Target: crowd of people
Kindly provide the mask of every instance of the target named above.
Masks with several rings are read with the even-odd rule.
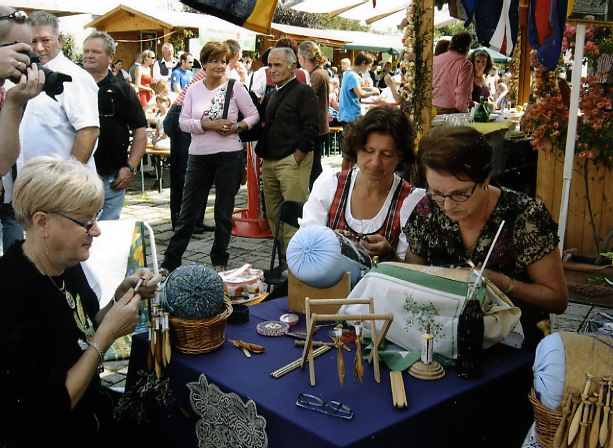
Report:
[[[116,57],[116,43],[108,33],[95,31],[84,40],[82,69],[62,55],[58,18],[40,10],[29,15],[0,5],[0,173],[3,177],[4,202],[2,212],[4,255],[0,261],[0,285],[5,296],[5,322],[0,328],[0,446],[107,446],[111,437],[129,437],[132,429],[112,416],[118,395],[100,386],[97,368],[114,339],[134,331],[141,298],[153,295],[152,273],[145,268],[125,278],[108,304],[101,308],[80,264],[88,258],[93,239],[100,235],[99,219],[120,219],[126,190],[147,149],[147,110],[154,107],[156,130],[152,145],[170,150],[170,206],[173,231],[161,267],[170,272],[179,267],[192,234],[201,228],[210,188],[216,187],[211,263],[219,272],[227,268],[235,197],[244,173],[244,133],[259,125],[262,129],[254,149],[262,161],[263,192],[269,224],[274,233],[280,205],[285,199],[305,202],[301,226],[322,225],[356,238],[369,254],[386,261],[441,265],[483,262],[501,222],[505,222],[484,275],[522,309],[526,348],[533,351],[540,337],[535,325],[549,313],[562,313],[568,301],[558,246],[557,225],[541,202],[490,183],[493,149],[485,137],[471,127],[438,127],[422,137],[416,154],[414,126],[394,103],[361,111],[360,101],[388,89],[397,94],[396,72],[390,62],[373,73],[374,55],[359,51],[353,61],[343,60],[337,73],[316,43],[283,38],[262,55],[263,68],[251,72],[251,60],[243,59],[238,41],[207,42],[197,56],[201,69],[194,73],[195,56],[185,51],[176,58],[172,44],[163,44],[159,60],[150,49],[138,54],[128,72]],[[476,51],[467,59],[471,38],[460,32],[434,57],[434,103],[441,112],[466,112],[475,96],[491,98],[485,74],[493,67],[488,53]],[[320,158],[334,119],[343,127],[343,169],[322,171]],[[26,55],[35,50],[45,68],[71,75],[55,98],[44,89],[45,76]],[[426,180],[426,189],[411,184],[398,174],[416,163]],[[282,256],[296,229],[286,225],[279,232]],[[170,446],[150,432],[146,446]],[[3,84],[9,78],[15,85],[6,91]]]
[[[450,39],[440,39],[435,48],[433,63],[433,90],[432,103],[437,112],[442,114],[457,113],[466,113],[470,108],[479,104],[481,99],[492,109],[503,109],[510,101],[507,84],[512,76],[509,71],[501,78],[489,52],[484,49],[476,49],[471,52],[472,38],[468,32],[458,32]]]

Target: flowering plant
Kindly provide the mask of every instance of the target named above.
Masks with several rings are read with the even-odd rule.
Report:
[[[432,93],[431,84],[431,69],[425,56],[426,46],[430,44],[432,39],[432,34],[422,34],[420,30],[431,29],[420,21],[427,10],[418,2],[412,2],[406,8],[406,17],[399,26],[404,28],[404,36],[402,40],[405,48],[401,56],[402,79],[400,91],[403,100],[400,106],[403,112],[409,115],[415,125],[418,135],[422,134],[422,112],[428,104]]]
[[[613,54],[613,41],[608,30],[604,31],[588,26],[586,32],[585,57],[592,71],[587,77],[583,77],[579,86],[579,107],[576,133],[574,137],[576,142],[575,153],[582,162],[577,170],[583,179],[586,191],[585,200],[597,254],[599,250],[599,243],[590,200],[588,171],[590,162],[595,165],[600,164],[611,170],[613,166],[613,113],[611,102],[605,91],[606,80],[611,83],[610,74],[597,72],[600,55],[604,53]],[[560,79],[559,74],[560,68],[550,72],[533,58],[531,63],[535,70],[535,81],[530,103],[522,121],[522,132],[532,136],[531,144],[536,149],[544,149],[549,144],[560,152],[554,155],[560,159],[564,157],[569,121],[569,89],[565,80]],[[576,43],[575,39],[576,27],[567,24],[562,47],[564,51],[574,48]],[[564,88],[568,89],[565,95]]]

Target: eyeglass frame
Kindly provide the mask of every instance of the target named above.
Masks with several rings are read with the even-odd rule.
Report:
[[[445,199],[448,198],[455,202],[459,202],[460,203],[468,201],[474,194],[476,188],[478,184],[476,181],[473,187],[468,195],[461,193],[449,195],[435,194],[430,193],[432,192],[427,192],[426,194],[430,200],[439,203],[444,203]],[[454,198],[454,196],[459,197],[464,198],[460,200]],[[435,197],[442,198],[442,200],[434,199]]]
[[[0,16],[0,21],[3,20],[8,20],[12,19],[16,21],[18,23],[25,23],[28,18],[28,15],[22,10],[17,10],[10,14],[2,16]]]
[[[58,215],[67,219],[77,224],[81,227],[85,229],[88,235],[93,227],[98,221],[103,213],[102,207],[96,214],[94,218],[91,222],[83,222],[57,211],[46,212],[44,213]]]
[[[325,402],[320,398],[311,394],[299,393],[298,397],[296,401],[296,406],[328,415],[348,420],[352,419],[353,415],[353,411],[347,406],[336,401]],[[306,397],[313,399],[314,403],[307,400]],[[345,414],[338,413],[342,410]]]

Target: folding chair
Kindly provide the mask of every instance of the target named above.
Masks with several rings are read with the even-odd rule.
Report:
[[[82,264],[89,283],[99,299],[101,309],[109,302],[117,287],[126,276],[147,265],[147,247],[146,235],[149,240],[151,263],[151,268],[154,273],[158,273],[158,263],[153,229],[144,221],[133,220],[98,221],[101,231],[101,235],[94,239],[89,259]],[[117,340],[106,354],[106,360],[112,360],[129,358],[131,339],[131,335]],[[137,332],[149,323],[150,319],[149,306],[142,302],[142,312],[137,322]]]
[[[282,223],[290,225],[299,229],[298,218],[302,217],[304,202],[287,200],[281,203],[279,209],[273,243],[272,255],[269,269],[264,276],[264,280],[267,284],[267,291],[270,292],[272,286],[278,286],[288,279],[282,275],[287,268],[286,263],[282,263],[282,256],[281,254],[283,249],[280,245],[278,237],[280,224]],[[278,258],[279,265],[275,267],[275,258]]]

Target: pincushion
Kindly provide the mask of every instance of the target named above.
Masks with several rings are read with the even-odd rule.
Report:
[[[365,267],[367,272],[371,266],[371,259],[365,250],[358,244],[327,227],[321,226],[311,226],[299,229],[289,242],[286,256],[288,267],[294,276],[306,284],[316,288],[330,288],[339,282],[346,272],[351,272],[351,286],[353,287],[360,280],[361,267]]]
[[[214,269],[198,264],[190,264],[181,266],[171,273],[162,288],[161,301],[164,308],[174,316],[185,319],[199,319],[212,317],[217,315],[224,310],[224,286],[221,278]]]

